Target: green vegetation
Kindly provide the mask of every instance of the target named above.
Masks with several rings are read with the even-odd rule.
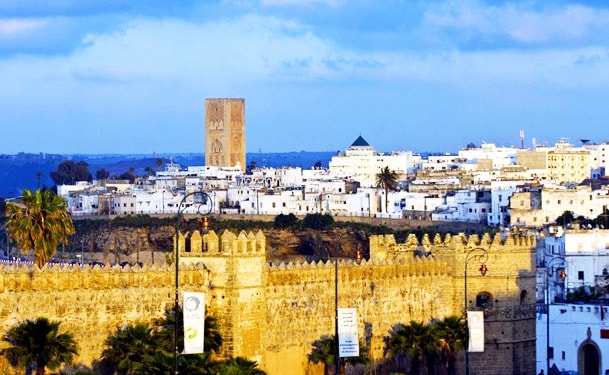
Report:
[[[23,191],[21,204],[11,203],[6,204],[7,227],[10,239],[17,242],[21,251],[26,254],[33,250],[36,265],[41,269],[56,252],[58,244],[67,244],[69,236],[75,232],[71,217],[66,208],[66,201],[49,190],[32,192],[27,189]]]
[[[309,361],[316,364],[319,363],[324,363],[324,375],[328,375],[330,368],[336,364],[336,340],[334,335],[330,336],[324,336],[312,343],[312,349],[308,356]],[[358,364],[365,364],[369,363],[368,350],[361,341],[359,344],[359,351],[360,355],[357,357],[348,357],[339,361],[339,373],[344,375],[346,364],[354,366]]]
[[[175,365],[174,357],[175,349],[175,325],[176,321],[173,309],[169,309],[163,318],[154,321],[151,325],[139,322],[120,327],[106,339],[101,358],[95,361],[89,370],[81,365],[72,368],[66,367],[58,374],[152,375],[173,373]],[[0,355],[4,356],[15,368],[25,369],[28,374],[35,369],[37,375],[43,375],[46,367],[53,371],[63,365],[71,365],[74,355],[77,355],[77,347],[72,335],[68,333],[59,334],[59,322],[50,322],[45,318],[39,318],[35,321],[26,321],[10,329],[4,340],[12,346],[0,351]],[[204,341],[204,354],[179,355],[178,362],[180,373],[195,375],[265,375],[265,372],[259,369],[257,363],[243,358],[236,358],[220,361],[211,361],[211,352],[219,352],[223,341],[218,329],[217,319],[209,316],[205,318]],[[183,352],[183,330],[182,311],[178,308],[178,351]]]
[[[455,374],[456,353],[465,349],[468,338],[466,322],[462,317],[450,316],[440,321],[433,321],[429,324],[413,321],[407,325],[399,324],[394,327],[387,341],[387,349],[399,365],[401,356],[406,356],[410,363],[410,374],[419,375],[424,363],[428,375],[435,375],[435,368],[439,362],[445,367],[449,375]],[[402,367],[397,370],[404,370]]]
[[[384,189],[385,193],[385,212],[388,212],[388,194],[389,190],[392,190],[396,188],[399,176],[397,172],[390,170],[388,166],[385,166],[376,176],[376,186]]]
[[[591,286],[580,286],[580,287],[571,291],[567,293],[566,298],[567,303],[589,303],[594,300],[601,298],[605,293],[604,288]]]
[[[13,367],[26,369],[26,373],[30,373],[34,369],[36,375],[44,375],[46,368],[53,370],[64,364],[72,364],[73,356],[78,354],[77,346],[71,333],[59,333],[59,322],[52,322],[45,318],[41,317],[33,321],[27,320],[20,324],[9,329],[3,340],[11,346],[1,350],[0,354],[6,358]]]
[[[306,228],[318,230],[328,230],[334,227],[335,222],[333,217],[328,214],[323,214],[315,213],[313,214],[307,214],[304,218],[302,222],[302,227]]]
[[[67,160],[58,165],[58,169],[50,174],[52,179],[56,185],[72,185],[79,181],[86,181],[91,182],[93,178],[88,168],[90,166],[84,161],[80,161],[76,163],[71,160]]]

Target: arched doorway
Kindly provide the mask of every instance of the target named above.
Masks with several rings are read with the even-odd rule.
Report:
[[[601,375],[600,362],[601,364],[601,356],[600,349],[596,343],[591,339],[591,332],[589,327],[587,334],[588,338],[582,342],[579,348],[578,353],[578,370],[581,375]]]
[[[600,375],[599,364],[599,355],[598,351],[596,347],[590,344],[587,344],[582,347],[582,349],[584,356],[584,370],[583,375]]]

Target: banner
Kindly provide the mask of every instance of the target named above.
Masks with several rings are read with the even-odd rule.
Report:
[[[469,339],[468,352],[484,352],[484,311],[467,311],[467,318],[469,334]]]
[[[355,357],[359,356],[359,342],[358,335],[357,312],[356,308],[337,308],[338,326],[339,357]]]
[[[204,337],[205,303],[205,293],[195,292],[183,292],[183,311],[184,333],[184,349],[183,354],[198,354],[203,353]]]

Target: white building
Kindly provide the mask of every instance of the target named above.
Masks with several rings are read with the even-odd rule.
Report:
[[[550,369],[554,364],[559,371],[578,371],[571,374],[597,374],[602,375],[609,374],[609,323],[608,306],[600,304],[549,304],[550,317],[548,326],[547,314],[541,312],[536,322],[536,333],[537,341],[536,345],[537,373],[543,369],[545,374],[549,373],[547,366],[549,356]]]
[[[529,189],[523,188],[513,194],[510,203],[510,224],[514,226],[535,227],[539,227],[553,223],[554,221],[566,211],[572,212],[575,217],[582,216],[586,218],[593,219],[606,211],[609,206],[609,195],[607,190],[592,190],[589,186],[586,185],[573,188],[545,188],[537,187],[534,189]]]
[[[431,215],[433,221],[448,221],[459,222],[482,223],[486,223],[487,215],[491,208],[491,196],[490,191],[484,190],[458,190],[453,194],[447,195],[445,203],[437,208]]]
[[[492,226],[505,226],[509,225],[509,209],[510,199],[516,190],[517,182],[513,181],[493,181],[491,184],[491,206],[487,215],[487,225]]]
[[[592,178],[598,178],[609,175],[609,143],[605,142],[600,144],[586,144],[582,147],[590,151],[590,161],[592,172]]]
[[[459,159],[463,160],[468,163],[472,163],[476,164],[479,170],[494,170],[499,169],[502,167],[516,164],[518,149],[514,147],[499,147],[492,143],[483,142],[480,147],[474,147],[462,149],[458,153]]]
[[[389,154],[377,153],[372,146],[371,147],[360,135],[345,152],[333,157],[329,164],[330,173],[333,178],[346,179],[351,179],[359,182],[362,187],[372,187],[376,186],[376,176],[383,168],[387,167],[401,176],[406,176],[406,174],[413,171],[414,165],[414,157],[412,152],[397,152]]]
[[[541,259],[547,264],[557,257],[561,258],[561,262],[564,266],[566,275],[564,281],[567,291],[572,291],[583,286],[592,287],[599,285],[606,285],[605,277],[609,275],[609,229],[570,229],[564,230],[559,228],[545,237],[545,252]]]

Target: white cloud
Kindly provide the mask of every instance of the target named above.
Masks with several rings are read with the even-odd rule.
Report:
[[[45,19],[9,19],[1,20],[0,18],[0,35],[11,36],[17,35],[39,30],[45,27],[49,22]]]
[[[524,43],[538,43],[580,40],[587,37],[591,37],[596,30],[603,29],[609,32],[609,11],[605,10],[578,5],[553,6],[549,5],[533,8],[534,3],[527,2],[517,3],[509,3],[499,6],[488,6],[479,1],[452,1],[439,6],[433,5],[429,7],[426,16],[427,26],[434,30],[452,30],[471,41],[486,42],[496,38],[506,37],[515,42]]]
[[[264,6],[298,6],[319,5],[317,4],[324,5],[335,7],[344,4],[345,0],[261,0],[261,4]]]

